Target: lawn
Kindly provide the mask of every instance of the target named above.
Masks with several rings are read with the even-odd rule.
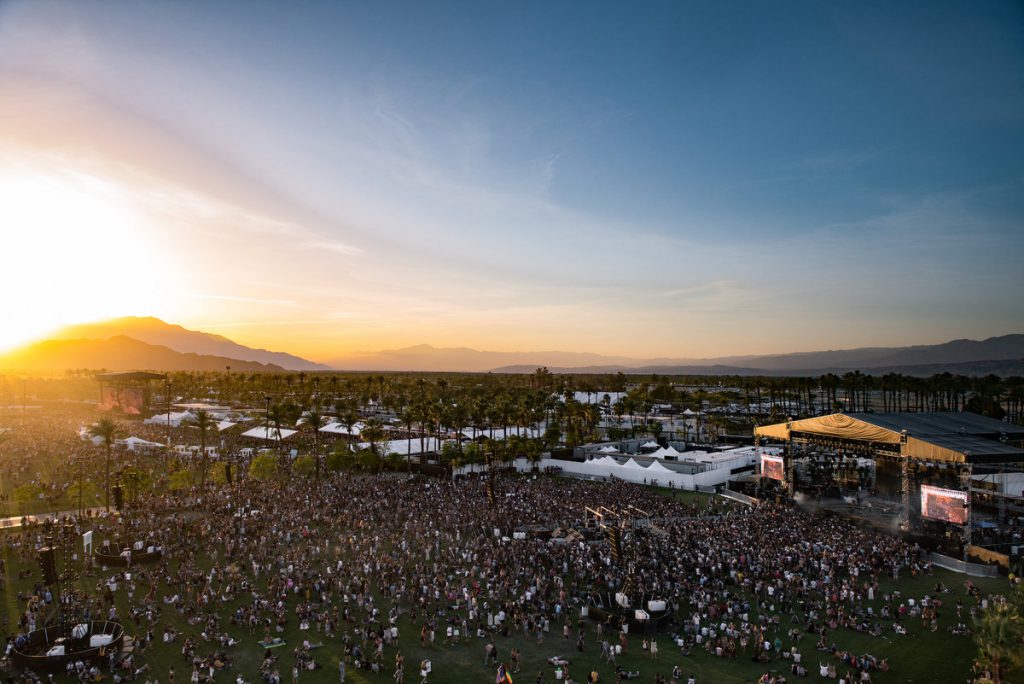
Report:
[[[967,681],[976,648],[969,638],[952,636],[948,629],[956,620],[954,604],[958,596],[971,606],[963,588],[963,576],[937,569],[933,576],[901,579],[898,586],[904,597],[922,597],[939,580],[955,590],[944,596],[938,632],[923,629],[919,621],[905,620],[910,633],[901,637],[889,632],[878,638],[838,629],[831,637],[840,648],[890,658],[891,671],[874,675],[875,682]],[[658,637],[659,659],[656,663],[641,649],[639,637],[631,638],[627,650],[617,663],[641,673],[640,682],[650,682],[658,672],[667,678],[676,663],[688,674],[693,673],[699,683],[753,682],[769,669],[789,673],[789,661],[780,658],[766,665],[742,657],[731,661],[718,659],[697,649],[685,658],[664,633]],[[554,668],[545,661],[551,656],[562,655],[571,660],[570,673],[579,681],[595,666],[603,681],[614,681],[613,668],[599,659],[600,646],[593,623],[588,628],[585,652],[576,652],[574,635],[569,641],[561,636],[561,624],[553,625],[542,647],[520,633],[495,639],[501,660],[505,660],[513,647],[523,652],[522,671],[513,677],[518,682],[535,682],[542,673],[544,682],[555,682]],[[494,668],[483,665],[485,639],[472,638],[468,643],[446,646],[440,633],[434,647],[420,648],[419,626],[402,617],[399,621],[399,645],[406,659],[406,682],[419,682],[417,663],[426,656],[433,661],[432,684],[494,681]],[[290,678],[293,646],[304,639],[327,642],[313,653],[324,669],[300,673],[301,684],[336,682],[338,678],[336,663],[341,653],[340,634],[329,640],[315,631],[301,632],[293,618],[283,635],[289,646],[272,651],[279,659],[283,682]],[[6,588],[2,593],[4,630],[9,633],[24,605],[16,599],[18,592],[28,592],[41,576],[34,561],[23,561],[5,542],[17,531],[4,532],[3,556],[6,561]],[[264,651],[244,629],[231,627],[225,616],[222,626],[242,643],[228,650],[234,659],[233,669],[217,674],[217,680],[229,684],[239,673],[247,682],[259,682],[258,670]],[[158,640],[145,655],[156,679],[166,683],[169,667],[175,667],[178,682],[186,681],[191,669],[180,653],[180,644],[162,644]],[[385,670],[380,675],[348,668],[348,682],[390,682],[394,648],[385,651]],[[799,643],[811,679],[818,679],[817,664],[825,658],[814,650],[815,638],[806,634]],[[198,636],[200,628],[189,625],[168,608],[162,616],[186,635]],[[1005,592],[1009,586],[1005,579],[975,580],[983,592]],[[130,615],[126,592],[116,593],[120,616]],[[94,589],[98,579],[112,575],[112,571],[81,580],[83,588]],[[223,615],[228,616],[245,598],[222,606]],[[26,567],[34,572],[20,581],[17,572]],[[200,642],[200,654],[213,650],[213,645]],[[129,635],[140,630],[129,621],[125,622]],[[846,670],[833,660],[840,674]],[[880,593],[893,589],[890,582]]]

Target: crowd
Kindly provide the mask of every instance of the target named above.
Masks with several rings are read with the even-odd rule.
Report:
[[[522,653],[502,645],[502,638],[518,633],[545,651],[562,651],[536,681],[626,680],[642,674],[617,664],[623,653],[640,648],[652,661],[642,672],[647,681],[695,682],[682,666],[660,666],[659,653],[670,647],[688,655],[699,649],[720,660],[747,659],[765,670],[764,683],[816,675],[845,683],[868,681],[891,666],[887,659],[844,649],[842,635],[850,630],[883,639],[898,639],[912,620],[933,629],[941,612],[954,610],[940,588],[927,596],[904,596],[896,587],[901,577],[931,572],[918,547],[842,518],[810,514],[767,502],[750,509],[710,499],[708,505],[687,504],[632,483],[502,475],[490,489],[485,481],[341,475],[326,480],[318,490],[305,481],[243,482],[189,495],[156,494],[133,501],[121,520],[72,520],[79,532],[94,528],[110,538],[160,540],[165,552],[159,564],[123,569],[91,568],[86,587],[67,598],[66,611],[75,620],[118,619],[136,635],[130,655],[112,653],[99,667],[116,679],[175,684],[179,674],[148,669],[145,658],[151,648],[180,649],[181,669],[190,682],[299,682],[307,671],[334,667],[342,683],[352,669],[423,682],[437,677],[437,664],[425,659],[407,668],[401,647],[418,641],[420,648],[479,648],[484,662],[508,680],[521,669]],[[592,598],[613,595],[628,586],[630,595],[666,601],[670,617],[668,631],[651,637],[580,617]],[[587,507],[634,511],[623,542],[625,556],[617,562]],[[36,628],[53,597],[41,584],[17,596],[20,616],[7,637]],[[3,536],[4,556],[30,564],[45,533],[32,527]],[[233,653],[241,639],[263,650],[258,672],[236,670]],[[594,649],[609,664],[605,674],[574,669],[571,653]],[[67,673],[85,683],[103,675],[91,668],[74,666]],[[984,597],[968,596],[955,607],[964,619]],[[302,641],[285,641],[284,632],[297,625]],[[412,624],[417,632],[400,635],[400,625]]]

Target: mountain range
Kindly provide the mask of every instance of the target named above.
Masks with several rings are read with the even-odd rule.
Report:
[[[935,345],[863,348],[755,356],[732,356],[700,359],[662,358],[645,359],[559,351],[531,352],[498,352],[461,348],[437,348],[426,344],[359,355],[333,361],[332,366],[348,370],[449,371],[511,373],[528,373],[543,365],[554,373],[628,373],[676,375],[819,375],[823,373],[853,370],[870,371],[874,373],[897,372],[912,375],[929,375],[942,372],[982,375],[993,373],[1001,375],[1024,375],[1024,334],[1012,334],[979,341],[963,339]]]
[[[119,335],[104,339],[55,339],[38,342],[0,357],[0,367],[17,371],[40,372],[62,371],[69,369],[141,370],[164,371],[223,371],[229,365],[233,371],[259,372],[285,371],[281,366],[212,355],[176,351],[166,346],[149,344],[124,336]]]
[[[220,335],[186,329],[180,325],[170,324],[154,317],[123,317],[105,321],[69,326],[52,335],[51,339],[61,340],[106,339],[117,336],[127,337],[152,345],[161,345],[177,352],[222,357],[239,361],[249,361],[295,371],[316,371],[331,370],[328,366],[312,362],[291,354],[247,347]]]
[[[1024,334],[1010,334],[978,341],[962,339],[934,345],[862,348],[754,356],[732,356],[702,359],[672,358],[648,359],[562,351],[518,352],[485,351],[468,348],[439,348],[424,344],[397,349],[353,354],[321,364],[287,353],[247,347],[222,336],[188,329],[150,317],[128,317],[70,326],[45,339],[0,356],[0,369],[38,372],[82,368],[118,370],[145,369],[159,371],[182,370],[223,370],[229,366],[236,371],[325,371],[329,370],[528,373],[543,365],[555,373],[622,373],[674,375],[812,375],[855,370],[877,374],[892,372],[921,376],[944,372],[976,376],[992,373],[1002,376],[1024,375]]]

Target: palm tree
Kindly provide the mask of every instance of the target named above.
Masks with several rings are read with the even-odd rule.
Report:
[[[319,439],[319,430],[324,425],[326,416],[320,410],[318,406],[314,406],[305,412],[300,420],[300,424],[313,433],[313,455],[315,463],[315,483],[317,488],[319,488],[320,482],[320,466]]]
[[[273,403],[267,414],[267,423],[273,425],[277,435],[277,441],[278,447],[280,447],[281,437],[281,426],[287,419],[287,415],[288,411],[284,405],[280,403]],[[269,440],[269,428],[266,436]]]
[[[109,482],[111,451],[115,442],[123,433],[123,426],[119,423],[109,418],[102,418],[89,428],[89,436],[101,438],[105,446],[106,453],[105,468],[105,509],[109,513],[109,495],[110,491]]]
[[[211,414],[204,409],[198,409],[195,413],[191,415],[182,422],[186,425],[193,427],[199,430],[200,435],[201,457],[201,476],[200,480],[201,489],[205,488],[207,468],[207,461],[208,457],[206,449],[207,436],[211,430],[215,429],[216,422]]]
[[[379,464],[379,472],[383,474],[383,468],[384,460],[382,455],[378,453],[377,443],[383,439],[385,434],[381,421],[376,418],[371,418],[366,420],[360,434],[362,438],[369,442],[372,453],[378,458]]]

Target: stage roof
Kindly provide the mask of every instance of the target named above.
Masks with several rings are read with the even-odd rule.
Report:
[[[791,433],[874,444],[899,445],[901,456],[929,460],[978,463],[1024,462],[1024,451],[997,440],[1004,436],[1010,440],[1024,439],[1024,428],[971,413],[839,413],[807,419],[756,427],[754,436],[787,441]]]
[[[1024,427],[968,412],[955,413],[951,412],[919,413],[906,412],[896,413],[868,413],[857,412],[845,414],[853,418],[883,428],[896,431],[906,430],[908,435],[917,436],[958,434],[984,437],[989,436],[997,440],[1003,433],[1011,440],[1024,439]]]

